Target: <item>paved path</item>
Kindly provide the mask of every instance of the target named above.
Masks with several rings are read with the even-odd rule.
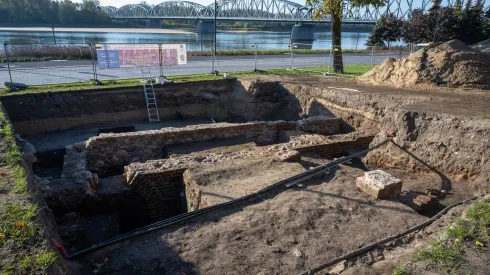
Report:
[[[88,81],[94,77],[91,60],[78,60],[72,61],[68,61],[17,62],[11,64],[11,69],[12,81],[32,85],[50,84]],[[209,73],[212,69],[211,57],[199,56],[195,57],[189,57],[188,64],[168,67],[164,67],[162,73],[165,75],[182,75],[204,73]],[[249,70],[253,70],[255,61],[253,56],[218,56],[218,62],[215,62],[215,69],[224,72],[231,72]],[[124,79],[141,77],[141,68],[121,68],[117,69],[97,69],[97,76],[99,80]],[[265,69],[288,68],[291,66],[291,55],[259,55],[257,59],[257,69]],[[294,55],[292,67],[299,68],[313,66],[326,66],[331,63],[329,55],[325,54],[316,54],[314,55]],[[371,64],[371,62],[378,64],[388,57],[399,57],[396,52],[392,55],[384,54],[377,55],[373,58],[368,54],[344,54],[344,64]],[[0,83],[9,82],[10,78],[6,64],[0,64]],[[161,71],[159,67],[149,68],[153,76],[159,75]]]

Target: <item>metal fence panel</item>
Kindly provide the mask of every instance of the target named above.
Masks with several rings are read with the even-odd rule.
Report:
[[[340,51],[340,47],[332,45],[315,42],[314,46],[330,52],[302,54],[305,50],[312,48],[313,44],[303,43],[289,43],[269,45],[252,40],[244,50],[243,43],[229,41],[226,45],[226,51],[218,51],[215,55],[211,55],[214,46],[208,42],[203,42],[202,48],[205,51],[193,52],[187,52],[187,65],[176,65],[163,57],[165,44],[158,43],[138,44],[130,44],[142,50],[150,48],[157,49],[160,54],[158,62],[146,62],[116,68],[109,66],[109,61],[98,60],[97,45],[89,44],[61,44],[56,45],[40,44],[5,44],[3,49],[0,53],[0,59],[9,61],[0,67],[0,82],[17,82],[29,85],[36,85],[81,82],[87,82],[94,79],[101,80],[112,80],[138,78],[142,77],[142,69],[154,76],[164,76],[198,74],[207,74],[213,71],[232,74],[241,71],[247,71],[277,69],[305,70],[306,67],[316,67],[307,69],[322,73],[335,73],[335,53]],[[409,49],[404,47],[397,47],[389,49],[377,47],[368,47],[353,53],[343,48],[343,64],[369,64],[373,66],[380,63],[388,57],[395,58],[406,57],[409,53]],[[268,55],[258,55],[258,51],[274,48]],[[99,58],[110,58],[99,51]],[[235,51],[241,51],[247,55],[236,55]],[[123,45],[123,43],[111,43],[105,45]]]

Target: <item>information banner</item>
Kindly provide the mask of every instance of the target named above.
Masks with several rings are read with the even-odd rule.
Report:
[[[187,64],[186,44],[97,44],[96,48],[98,64],[99,68],[103,69],[131,67],[152,67],[161,65],[165,66]]]

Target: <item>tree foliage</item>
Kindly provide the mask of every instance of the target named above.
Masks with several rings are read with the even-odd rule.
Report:
[[[475,2],[469,0],[464,3],[464,8],[462,0],[456,0],[452,7],[441,7],[441,0],[434,0],[433,4],[427,13],[421,10],[413,10],[410,16],[410,20],[406,23],[403,29],[403,40],[408,43],[421,43],[447,41],[453,39],[458,39],[467,44],[473,44],[486,39],[490,38],[490,23],[484,10],[484,0],[478,0]]]
[[[29,25],[27,24],[61,24],[66,25],[81,24],[85,25],[104,24],[113,22],[100,8],[100,2],[97,0],[84,0],[80,3],[76,3],[69,0],[0,0],[0,23]]]
[[[429,32],[430,34],[428,17],[422,9],[414,9],[410,16],[410,20],[404,25],[403,32],[403,41],[407,43],[418,43],[429,42]]]
[[[367,41],[366,45],[371,46],[384,46],[386,41],[389,47],[391,42],[399,41],[402,36],[403,22],[400,18],[399,20],[394,14],[384,14],[376,23]]]
[[[346,1],[342,0],[306,0],[306,4],[314,8],[314,12],[313,13],[314,19],[318,20],[323,17],[330,16],[331,22],[332,46],[334,49],[334,55],[333,62],[334,72],[339,73],[343,73],[343,66],[341,42],[341,17],[343,13],[346,3]],[[360,7],[369,5],[378,6],[384,6],[386,1],[384,0],[350,0],[349,2],[352,7]]]

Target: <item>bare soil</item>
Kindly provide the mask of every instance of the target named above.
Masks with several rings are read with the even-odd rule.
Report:
[[[264,158],[249,158],[241,160],[235,160],[221,163],[220,165],[202,164],[189,170],[192,176],[199,186],[202,196],[203,206],[207,207],[248,195],[275,183],[279,181],[303,172],[308,169],[299,163],[282,162],[273,157]]]
[[[490,89],[490,56],[475,50],[458,40],[453,40],[440,44],[436,44],[420,50],[412,54],[407,58],[402,58],[397,60],[389,58],[379,65],[356,80],[361,83],[367,83],[377,85],[388,85],[398,87],[429,87],[436,86],[486,89]]]
[[[257,199],[257,203],[234,208],[207,215],[194,222],[155,232],[108,247],[92,254],[81,260],[88,273],[96,270],[97,274],[257,274],[296,274],[376,240],[401,232],[428,219],[398,201],[376,200],[355,189],[355,177],[363,174],[364,170],[353,164],[353,166],[342,165],[339,169],[332,170],[329,175],[307,181],[300,187],[293,187]],[[301,162],[269,167],[285,174],[263,173],[270,170],[265,164],[263,168],[256,166],[260,163],[253,159],[243,160],[234,163],[235,167],[224,173],[219,164],[214,169],[218,172],[213,175],[213,182],[241,184],[248,184],[275,181],[296,170],[303,170],[329,161],[310,154],[303,157]],[[413,174],[391,169],[390,173],[400,177],[405,181],[404,188],[422,191],[432,184],[437,185],[437,179],[432,174]],[[227,190],[231,195],[246,191],[236,187]]]

